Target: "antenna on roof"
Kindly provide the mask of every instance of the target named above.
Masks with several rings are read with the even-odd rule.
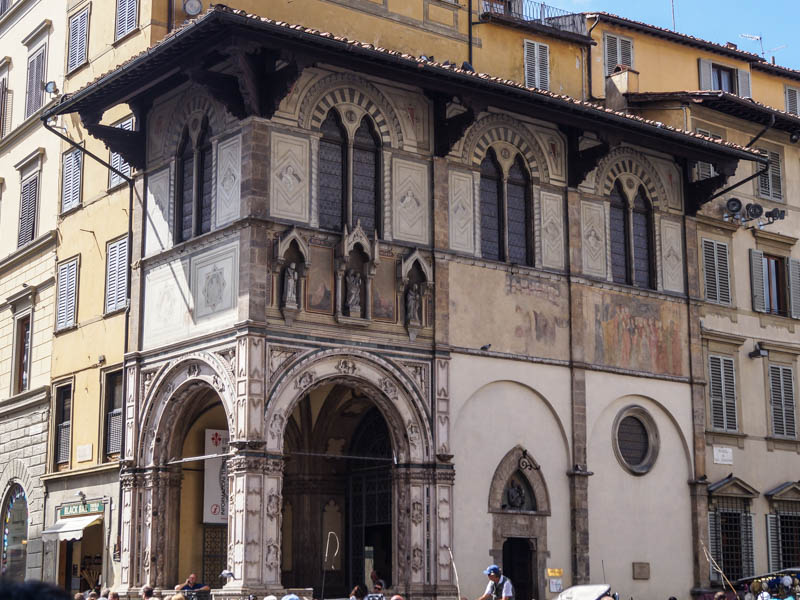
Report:
[[[676,31],[675,10],[675,1],[671,0],[672,20],[673,31]]]
[[[740,37],[746,39],[753,41],[757,41],[760,43],[761,53],[762,58],[766,57],[763,44],[763,38],[761,35],[745,34],[740,34]]]

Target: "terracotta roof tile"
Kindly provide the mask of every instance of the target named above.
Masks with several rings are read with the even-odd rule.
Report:
[[[744,152],[760,158],[759,153],[753,150],[728,141],[708,138],[693,132],[672,127],[663,123],[613,110],[600,105],[564,95],[533,87],[528,87],[519,82],[493,76],[487,73],[479,73],[462,69],[453,64],[446,64],[421,58],[410,54],[375,46],[370,43],[355,40],[295,24],[278,21],[220,4],[212,5],[205,13],[185,23],[149,48],[128,59],[116,68],[99,76],[79,90],[63,98],[61,102],[66,102],[71,97],[83,92],[114,72],[123,69],[172,40],[180,36],[194,25],[217,13],[228,13],[275,26],[298,31],[311,36],[331,39],[385,55],[395,56],[411,63],[416,62],[419,67],[432,67],[487,81],[508,87],[527,91],[534,95],[544,96],[600,113],[612,114],[623,119],[648,125],[656,128],[715,143],[717,145]]]

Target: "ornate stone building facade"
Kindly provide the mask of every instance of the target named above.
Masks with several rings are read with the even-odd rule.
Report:
[[[220,598],[311,586],[344,593],[375,570],[393,590],[423,598],[458,596],[450,552],[460,564],[464,589],[482,587],[486,561],[502,563],[524,598],[549,598],[560,583],[545,578],[545,568],[563,569],[562,585],[590,581],[590,554],[631,570],[618,589],[685,596],[693,580],[691,559],[704,524],[687,483],[699,477],[692,441],[704,400],[693,372],[701,344],[689,292],[696,283],[694,236],[687,216],[707,199],[688,176],[687,165],[704,160],[729,173],[738,161],[764,162],[759,154],[555,95],[405,55],[218,7],[144,54],[65,99],[56,111],[90,119],[125,100],[132,106],[138,126],[133,132],[93,129],[138,171],[134,219],[130,349],[125,366],[125,421],[122,459],[121,586],[130,595],[146,584],[165,590],[200,568]],[[204,515],[203,436],[210,431],[227,434],[223,495],[213,509],[228,516],[216,527]],[[229,581],[214,580],[219,563],[235,574]],[[339,553],[325,551],[333,538]]]

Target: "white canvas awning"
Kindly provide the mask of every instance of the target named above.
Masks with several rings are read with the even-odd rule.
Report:
[[[96,514],[69,518],[64,518],[57,520],[55,524],[42,532],[42,539],[46,541],[54,541],[52,540],[64,541],[82,539],[84,528],[100,523],[103,519],[102,515]]]

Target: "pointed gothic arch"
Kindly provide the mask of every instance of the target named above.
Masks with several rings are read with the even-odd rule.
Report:
[[[644,188],[654,210],[668,206],[666,188],[658,171],[647,156],[631,147],[622,146],[614,149],[600,161],[597,168],[595,180],[595,194],[605,197],[610,195],[618,179],[622,181],[624,189],[628,195],[628,190],[633,190],[628,198],[631,203],[640,185]]]

